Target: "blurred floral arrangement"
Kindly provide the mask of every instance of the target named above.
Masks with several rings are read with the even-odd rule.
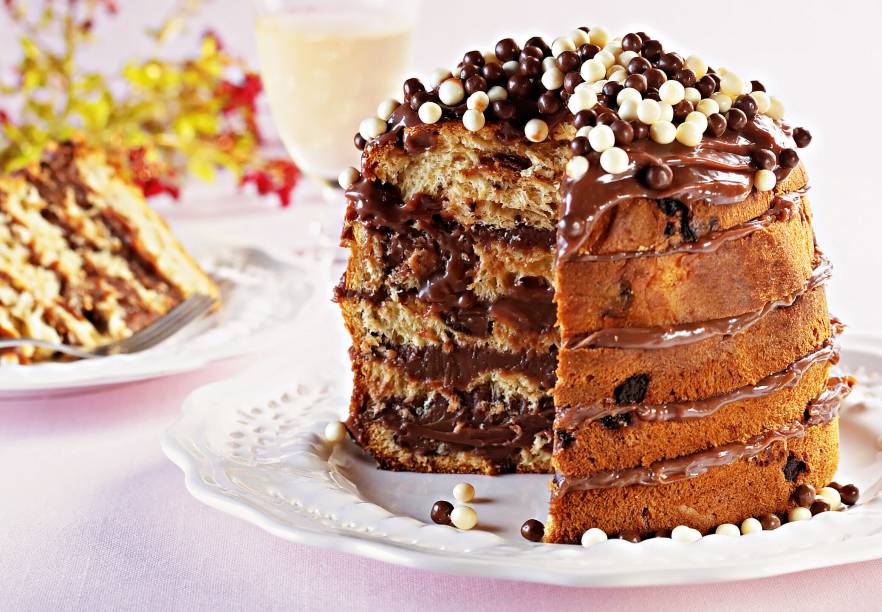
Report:
[[[146,32],[155,41],[157,57],[126,61],[119,74],[104,74],[79,67],[77,53],[91,43],[101,20],[118,14],[116,0],[3,0],[5,12],[20,32],[21,58],[13,68],[13,79],[0,79],[0,169],[11,172],[39,159],[47,142],[78,139],[105,151],[109,159],[138,185],[148,197],[166,193],[177,199],[184,179],[191,175],[210,182],[220,169],[234,173],[241,185],[252,183],[260,194],[275,194],[283,206],[287,206],[300,173],[290,160],[265,158],[260,151],[261,136],[257,123],[256,100],[262,90],[261,80],[241,59],[227,51],[215,33],[203,33],[196,56],[174,61],[158,58],[161,47],[184,30],[186,21],[201,9],[201,0],[185,0],[156,28]],[[10,67],[2,66],[4,76]]]

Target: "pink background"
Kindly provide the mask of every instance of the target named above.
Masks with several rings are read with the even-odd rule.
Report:
[[[162,432],[175,420],[184,397],[200,385],[231,375],[243,364],[232,362],[193,374],[81,393],[27,399],[0,399],[0,565],[0,608],[5,609],[350,609],[381,608],[390,610],[555,609],[864,609],[880,607],[882,561],[748,582],[704,586],[639,589],[572,589],[428,573],[287,543],[198,503],[185,490],[180,472],[161,453],[158,440]],[[450,65],[467,46],[494,41],[500,33],[538,31],[552,35],[599,21],[615,32],[634,24],[669,41],[686,41],[707,59],[760,79],[789,106],[788,116],[812,129],[816,139],[804,156],[814,176],[812,193],[820,242],[838,265],[831,291],[833,309],[857,331],[880,333],[878,272],[882,259],[877,234],[882,225],[882,208],[877,200],[878,160],[873,158],[881,129],[874,111],[882,89],[879,80],[882,50],[877,38],[880,8],[869,3],[789,2],[710,4],[683,3],[485,2],[425,3],[413,65],[424,72],[437,64]],[[104,33],[90,62],[107,65],[149,46],[130,37],[135,24],[163,13],[173,2],[121,0],[122,14]],[[220,229],[247,226],[250,234],[280,246],[290,244],[297,225],[297,207],[282,213],[266,205],[240,209],[228,202],[223,218],[214,220]],[[211,1],[206,18],[234,48],[253,54],[247,1]],[[201,215],[187,204],[170,214],[174,225]],[[10,37],[0,36],[0,57],[9,57]],[[0,20],[0,34],[10,31]],[[299,359],[283,353],[276,358]]]

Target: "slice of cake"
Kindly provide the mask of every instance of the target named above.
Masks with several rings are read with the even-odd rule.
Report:
[[[353,253],[336,296],[353,340],[354,391],[348,424],[353,437],[386,468],[420,471],[499,473],[511,471],[554,472],[546,542],[575,542],[590,527],[645,536],[683,524],[703,531],[748,517],[787,511],[797,485],[825,486],[835,473],[838,451],[837,406],[852,383],[830,375],[839,323],[831,323],[823,288],[831,267],[814,242],[806,174],[796,150],[810,143],[810,133],[783,122],[783,105],[759,83],[671,51],[642,31],[611,40],[602,28],[582,28],[552,42],[500,40],[493,53],[467,52],[452,76],[442,69],[427,84],[411,78],[404,85],[404,101],[380,104],[377,117],[364,120],[354,141],[363,151],[362,168],[341,175],[349,204],[342,243]]]
[[[67,144],[50,147],[40,164],[0,179],[0,338],[28,337],[90,348],[127,337],[169,311],[188,296],[198,293],[218,297],[218,288],[185,251],[156,212],[145,201],[140,191],[121,177],[105,160],[103,155],[79,145]],[[2,362],[28,363],[55,358],[52,352],[30,346],[0,351]]]

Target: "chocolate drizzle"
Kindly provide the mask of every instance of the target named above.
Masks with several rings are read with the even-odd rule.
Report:
[[[792,306],[802,295],[826,283],[832,272],[832,266],[827,258],[819,254],[819,262],[800,290],[789,296],[769,302],[762,309],[731,317],[679,324],[666,327],[634,328],[608,328],[564,340],[564,347],[568,349],[591,348],[610,348],[656,350],[689,344],[717,336],[731,336],[742,332],[753,326],[771,311]]]

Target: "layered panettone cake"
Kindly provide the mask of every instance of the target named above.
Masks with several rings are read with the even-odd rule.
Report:
[[[840,326],[828,313],[824,289],[831,267],[814,242],[806,173],[796,150],[812,140],[808,131],[785,123],[783,105],[759,83],[672,51],[643,31],[612,39],[602,28],[580,28],[548,45],[541,38],[500,40],[492,53],[467,52],[453,73],[440,69],[428,81],[406,80],[403,103],[391,99],[362,123],[354,141],[363,152],[361,168],[340,175],[348,203],[343,242],[352,252],[336,296],[352,339],[354,389],[348,426],[353,437],[386,469],[454,473],[553,472],[546,542],[577,542],[588,528],[646,536],[682,524],[705,532],[717,525],[788,511],[799,485],[825,486],[832,479],[838,460],[837,408],[853,382],[829,372],[838,357],[836,339]]]
[[[64,144],[50,147],[39,164],[0,179],[0,338],[28,337],[90,348],[128,337],[168,311],[187,297],[196,293],[219,297],[218,288],[177,241],[159,215],[149,207],[139,189],[122,178],[100,153],[77,144]],[[28,346],[0,351],[0,363],[28,363],[55,358],[51,351]]]

